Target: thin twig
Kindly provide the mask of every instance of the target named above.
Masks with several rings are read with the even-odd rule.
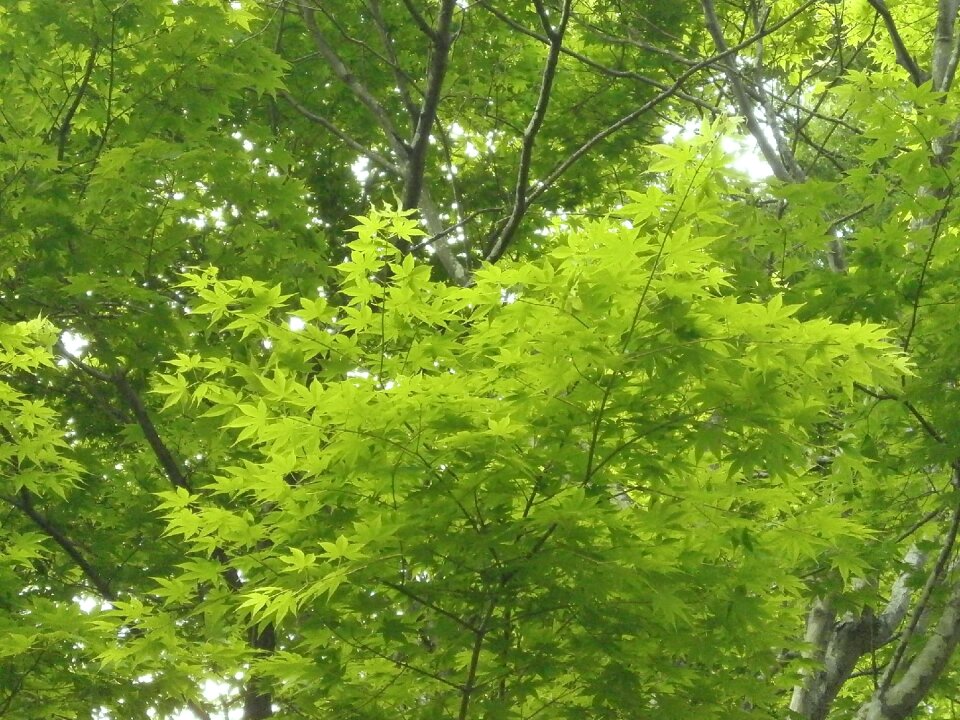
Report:
[[[477,626],[463,619],[459,616],[452,612],[448,611],[409,589],[405,584],[399,584],[388,581],[381,581],[381,583],[399,593],[449,619],[459,626],[473,633],[480,631]]]
[[[460,221],[431,236],[411,247],[411,250],[418,250],[431,245],[435,242],[451,234],[461,227],[467,224],[480,215],[503,210],[500,206],[480,209],[472,212],[467,215]]]
[[[905,398],[885,391],[881,392],[876,391],[858,382],[853,383],[854,388],[879,401],[892,400],[896,401],[902,404],[907,410],[920,424],[925,433],[938,443],[942,444],[946,442],[943,436],[912,402]]]
[[[923,517],[916,521],[899,535],[895,538],[895,543],[899,544],[929,522],[939,517],[944,512],[944,508],[937,508],[926,513]]]
[[[908,350],[918,323],[920,300],[922,296],[926,279],[933,257],[933,253],[940,237],[943,221],[949,212],[955,190],[951,184],[943,209],[937,211],[931,239],[926,251],[917,285],[917,289],[913,301],[910,322],[903,343],[904,353]]]

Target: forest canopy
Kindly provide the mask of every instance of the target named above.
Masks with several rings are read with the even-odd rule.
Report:
[[[959,690],[960,372],[960,214],[954,201],[960,137],[958,0],[702,0],[698,3],[603,0],[0,0],[0,687],[0,717],[132,720],[651,718],[893,719],[953,716]]]

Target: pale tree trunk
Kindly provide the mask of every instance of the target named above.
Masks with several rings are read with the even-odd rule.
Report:
[[[857,711],[857,720],[902,720],[915,711],[946,667],[960,639],[960,577],[948,570],[960,523],[960,508],[955,509],[950,529],[942,536],[938,558],[928,571],[923,591],[911,591],[910,578],[923,570],[924,556],[914,547],[904,557],[904,569],[889,591],[889,600],[881,612],[870,609],[837,617],[830,597],[816,599],[807,615],[804,657],[817,665],[803,672],[803,680],[792,692],[789,709],[804,720],[824,720],[830,718],[836,696],[855,671],[862,658],[895,641],[893,653],[877,671],[876,689]],[[723,68],[734,104],[776,179],[785,183],[801,183],[807,179],[775,114],[763,79],[762,44],[754,47],[753,64],[748,73],[738,66],[735,55],[727,55]],[[934,89],[946,92],[954,82],[960,50],[956,29],[960,0],[938,0],[935,35],[932,44],[930,73],[925,72],[910,53],[884,0],[868,0],[894,49],[897,63],[917,87],[930,79]],[[720,53],[728,49],[721,23],[712,0],[701,0],[706,27]],[[933,142],[931,161],[938,166],[947,163],[960,137],[960,118],[950,134]],[[831,268],[839,272],[847,269],[841,238],[829,237],[826,241]],[[755,28],[761,28],[770,14],[762,0],[751,4]],[[927,434],[942,444],[944,438],[911,406],[907,407]],[[941,210],[938,216],[915,221],[923,225],[938,225],[946,211]],[[953,486],[960,486],[960,460],[951,467]],[[947,599],[941,604],[933,600],[935,589],[938,595],[946,589]],[[907,645],[918,646],[920,651],[908,658]],[[874,395],[878,400],[891,398]]]

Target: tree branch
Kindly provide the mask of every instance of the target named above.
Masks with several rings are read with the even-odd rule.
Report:
[[[955,24],[958,11],[960,7],[960,0],[938,0],[938,11],[933,44],[931,68],[932,80],[934,90],[945,92],[951,87],[956,68],[956,59],[958,44],[955,37]]]
[[[453,14],[456,7],[456,0],[442,0],[437,26],[432,33],[433,44],[432,55],[427,76],[427,83],[408,157],[403,198],[403,208],[410,209],[418,207],[423,185],[427,150],[429,146],[430,133],[435,122],[453,39],[450,33]]]
[[[818,598],[813,604],[808,614],[804,640],[810,650],[804,652],[804,656],[822,663],[826,654],[826,649],[832,632],[835,615],[829,598]],[[822,672],[809,670],[805,672],[803,685],[795,686],[789,709],[809,720],[815,718],[816,708],[822,703],[820,687],[822,680]]]
[[[882,634],[875,646],[888,642],[906,617],[913,591],[910,585],[911,578],[920,570],[926,559],[926,555],[914,546],[911,546],[903,559],[908,568],[902,572],[892,586],[890,598],[885,608],[878,617],[879,625]],[[901,533],[901,539],[906,536]],[[929,514],[924,520],[929,519]],[[937,515],[942,511],[938,510]]]
[[[393,45],[388,26],[383,15],[379,0],[367,0],[367,4],[388,59],[388,63],[394,72],[394,76],[404,104],[415,128],[418,119],[419,111],[410,94],[410,86],[414,85],[410,77],[403,71]]]
[[[420,247],[429,246],[435,253],[440,263],[449,276],[456,284],[464,286],[470,283],[470,275],[465,266],[456,258],[448,242],[422,243]],[[435,237],[444,238],[448,235],[440,214],[429,193],[424,190],[421,194],[419,204],[420,212],[428,231]]]
[[[35,508],[31,492],[25,488],[21,488],[17,498],[9,497],[3,498],[6,502],[20,511],[25,515],[66,553],[80,569],[104,600],[117,601],[117,596],[104,576],[86,559],[81,551],[65,533]]]
[[[419,30],[430,39],[435,39],[434,34],[434,30],[415,6],[411,0],[402,0],[403,4]]]
[[[184,472],[170,450],[163,442],[142,400],[130,384],[126,374],[118,372],[111,376],[111,380],[130,409],[153,452],[172,485],[190,491],[190,485]]]
[[[495,212],[500,212],[504,209],[498,206],[480,209],[472,212],[468,214],[456,223],[429,237],[412,247],[411,250],[417,250],[431,245],[437,241],[444,238],[470,222],[480,215]]]
[[[725,56],[722,63],[733,92],[735,101],[746,122],[748,130],[757,143],[762,154],[777,178],[784,182],[798,182],[804,179],[790,153],[784,154],[786,148],[773,146],[758,118],[756,108],[749,96],[741,75],[734,65],[736,54],[732,53]],[[723,53],[729,49],[723,34],[712,0],[701,0],[707,29],[713,39],[717,50]],[[762,93],[757,89],[758,95],[763,98]],[[757,31],[762,31],[762,25]],[[768,123],[773,119],[768,117]]]
[[[922,297],[927,278],[933,259],[933,253],[940,239],[944,219],[950,210],[955,190],[952,183],[945,198],[944,207],[937,211],[933,225],[931,238],[926,250],[917,284],[917,289],[912,302],[911,317],[902,345],[904,352],[908,351],[919,321],[920,301]],[[955,145],[955,139],[950,145],[950,153]]]
[[[453,13],[457,7],[456,0],[443,0],[440,14],[434,40],[434,52],[428,72],[428,85],[418,119],[412,145],[408,145],[403,139],[386,110],[333,49],[323,32],[317,24],[315,7],[301,5],[301,15],[317,49],[334,73],[372,114],[386,134],[388,141],[397,160],[394,164],[378,154],[378,165],[387,166],[404,180],[404,207],[418,208],[429,232],[436,235],[444,229],[439,210],[423,187],[423,179],[430,132],[434,123],[453,39],[450,34]],[[460,286],[469,283],[469,274],[446,243],[434,247],[437,258],[450,278]],[[313,114],[312,119],[333,132],[335,127],[329,121],[321,124],[319,115]],[[372,159],[367,148],[355,148]],[[408,11],[416,10],[408,3]]]
[[[900,680],[894,683],[893,679],[903,661],[907,649],[922,616],[927,610],[934,591],[947,570],[960,528],[960,505],[955,510],[949,531],[921,594],[908,626],[903,633],[891,659],[885,669],[877,688],[869,701],[862,706],[857,717],[863,720],[902,720],[909,716],[926,694],[932,684],[940,677],[960,638],[960,582],[955,582],[946,605],[934,630],[917,655],[911,660]],[[958,481],[958,465],[953,469],[954,483]]]
[[[84,72],[75,95],[64,116],[57,131],[57,160],[62,162],[65,156],[66,146],[69,135],[72,121],[87,91],[99,51],[99,39],[93,44],[85,66]]]
[[[541,2],[535,2],[549,40],[550,46],[542,74],[539,95],[532,115],[523,135],[512,210],[509,217],[485,255],[487,261],[494,262],[503,255],[511,241],[527,209],[530,166],[536,138],[543,124],[548,107],[567,25],[569,20],[572,0],[564,0],[559,21],[555,29],[551,27],[549,19]]]
[[[897,63],[906,70],[914,86],[920,86],[926,79],[925,73],[919,67],[907,49],[897,28],[891,13],[883,0],[868,0],[869,4],[874,8],[883,21],[895,51]],[[956,0],[946,0],[951,3]]]
[[[366,652],[373,656],[387,661],[396,666],[410,671],[417,675],[431,679],[442,685],[458,691],[462,690],[462,686],[441,674],[419,666],[411,664],[398,655],[388,655],[374,647],[355,638],[349,637],[332,625],[328,625],[327,629],[338,639],[352,648]]]
[[[273,716],[273,693],[267,688],[263,688],[256,678],[248,675],[243,696],[244,707],[243,720],[262,720]],[[251,626],[248,630],[248,645],[258,653],[272,653],[276,648],[276,632],[273,624],[269,623],[262,629],[255,625]]]
[[[364,40],[354,36],[349,33],[342,23],[338,21],[334,14],[319,4],[317,8],[346,41],[361,48],[365,52],[369,54],[385,65],[396,71],[398,68],[390,58],[379,52],[372,46]],[[373,16],[373,11],[368,4],[368,9]]]
[[[954,547],[960,525],[960,505],[954,512],[950,528],[946,538],[941,547],[937,560],[929,574],[917,604],[911,617],[910,622],[901,635],[899,642],[879,681],[877,692],[883,695],[891,685],[903,659],[909,644],[919,624],[921,617],[926,611],[933,593],[945,571]]]
[[[379,167],[399,177],[403,175],[402,171],[395,163],[385,156],[365,146],[322,116],[312,111],[307,108],[286,91],[280,91],[279,95],[304,117],[322,127],[368,159]]]
[[[825,720],[837,694],[845,682],[850,678],[857,663],[862,656],[889,642],[907,614],[912,594],[910,580],[923,563],[925,556],[913,547],[906,554],[904,561],[907,567],[893,584],[890,598],[882,612],[877,616],[868,608],[859,617],[850,612],[837,622],[829,599],[818,599],[809,611],[805,641],[813,650],[804,655],[820,664],[818,669],[805,671],[803,683],[794,688],[789,709],[807,720]]]
[[[137,423],[171,483],[176,487],[190,488],[185,474],[171,452],[163,442],[145,406],[139,396],[130,384],[124,372],[107,373],[82,361],[68,352],[59,339],[55,346],[65,359],[84,373],[103,382],[114,385],[134,416]]]
[[[754,71],[755,75],[760,80],[751,80],[750,84],[755,90],[778,152],[791,174],[797,179],[801,180],[806,177],[795,155],[794,146],[787,142],[780,120],[763,80],[764,70],[763,62],[764,50],[764,45],[762,37],[756,44],[756,67]],[[753,20],[755,32],[761,30],[769,18],[770,8],[766,5],[765,0],[757,0],[754,4]]]
[[[460,627],[473,633],[478,633],[480,630],[476,625],[447,610],[425,598],[411,590],[404,583],[394,583],[390,581],[382,580],[382,584],[407,597],[415,602],[428,608],[449,619]]]
[[[608,34],[596,26],[586,21],[576,13],[571,13],[571,20],[578,23],[600,39],[611,44],[625,46],[631,46],[644,51],[662,55],[678,63],[689,66],[694,64],[698,61],[666,48],[630,37],[621,37]]]
[[[364,84],[360,82],[332,47],[323,32],[316,23],[315,9],[303,3],[300,7],[302,17],[316,48],[334,73],[351,92],[368,110],[375,118],[388,137],[389,141],[398,157],[405,157],[408,150],[388,113]]]
[[[820,0],[806,0],[798,8],[776,23],[765,26],[762,32],[754,34],[724,51],[703,60],[691,66],[677,77],[673,84],[639,107],[592,136],[566,158],[555,166],[553,170],[531,191],[528,197],[528,204],[548,190],[581,158],[597,145],[624,127],[632,123],[665,100],[677,94],[684,82],[702,69],[713,66],[732,54],[748,46],[760,38],[769,35],[790,23]]]
[[[670,83],[661,81],[633,71],[614,68],[605,65],[567,46],[561,46],[561,53],[573,58],[605,75],[619,78],[635,80],[661,90],[668,88]],[[502,11],[494,7],[486,0],[480,0],[479,5],[513,29],[527,36],[549,45],[551,41],[549,37],[528,28],[521,24]],[[718,112],[718,108],[698,97],[679,90],[674,95],[708,112],[714,113]],[[692,60],[684,64],[693,64]],[[571,12],[571,19],[575,16]]]
[[[201,720],[212,720],[212,717],[208,711],[197,701],[189,698],[185,698],[185,701],[189,710]]]
[[[461,700],[457,720],[466,720],[469,716],[469,704],[476,687],[476,679],[480,661],[482,648],[488,629],[488,625],[496,606],[495,601],[491,599],[487,610],[475,634],[466,680],[461,688]]]

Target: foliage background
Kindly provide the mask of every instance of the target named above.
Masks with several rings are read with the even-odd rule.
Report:
[[[960,609],[954,554],[959,523],[955,313],[958,252],[954,202],[958,3],[861,0],[682,5],[581,1],[225,2],[218,0],[1,0],[0,14],[0,453],[1,475],[0,715],[25,718],[264,717],[853,717],[883,719],[952,712]],[[769,172],[738,172],[744,146]]]

